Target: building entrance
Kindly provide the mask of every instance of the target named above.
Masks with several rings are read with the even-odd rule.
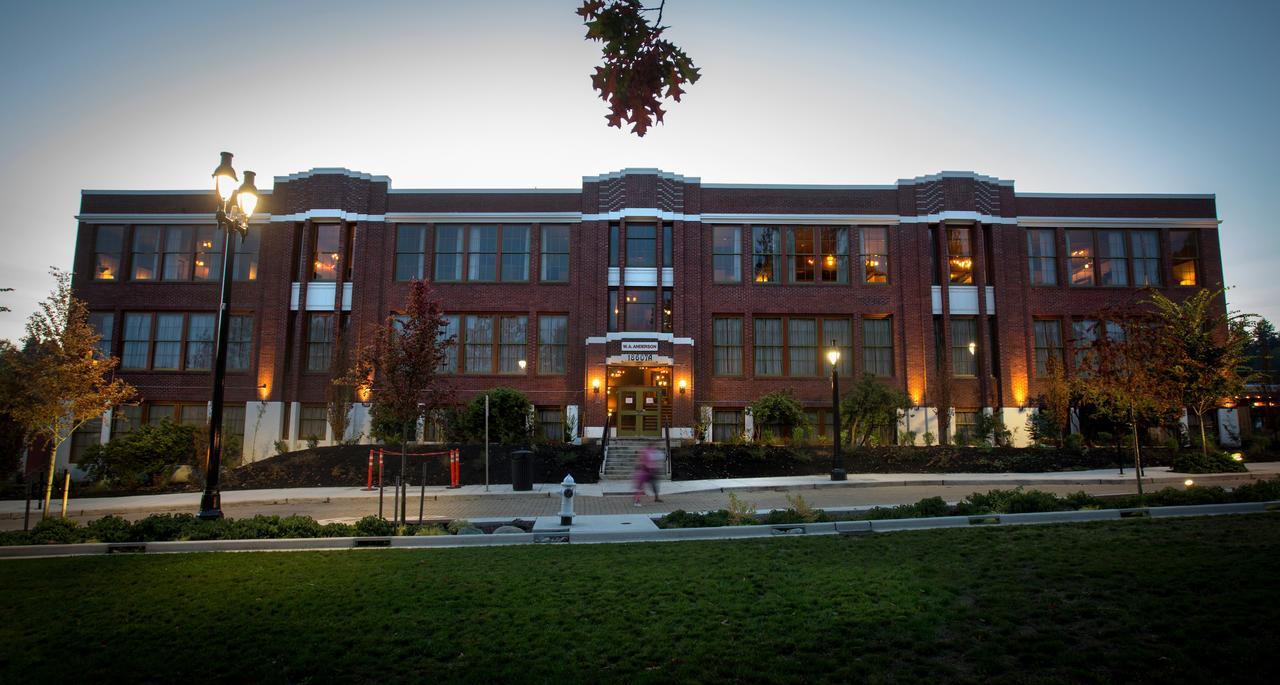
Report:
[[[612,419],[610,423],[618,437],[657,437],[661,435],[663,427],[669,426],[671,421],[671,404],[669,392],[671,374],[670,367],[610,366],[608,370],[609,384],[608,408]]]

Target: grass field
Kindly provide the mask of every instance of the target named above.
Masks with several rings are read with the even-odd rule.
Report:
[[[93,557],[0,562],[0,682],[434,682],[976,682],[1095,683],[1274,682],[1280,633],[1280,514],[908,532],[863,537],[815,537],[740,541],[301,553],[240,553]]]

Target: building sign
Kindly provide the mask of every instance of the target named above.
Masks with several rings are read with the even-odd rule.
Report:
[[[658,341],[621,341],[621,351],[624,353],[654,353],[658,352]]]

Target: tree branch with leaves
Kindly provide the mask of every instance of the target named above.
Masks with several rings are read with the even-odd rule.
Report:
[[[656,123],[662,123],[665,112],[661,101],[667,97],[679,103],[684,92],[683,86],[697,82],[700,77],[699,70],[683,50],[661,36],[668,27],[661,25],[665,0],[655,8],[645,8],[640,0],[585,0],[577,11],[587,29],[586,40],[602,42],[603,65],[596,68],[592,78],[592,86],[609,106],[608,125],[622,129],[623,121],[631,123],[633,133],[641,137]],[[644,15],[656,11],[656,20],[651,24]]]

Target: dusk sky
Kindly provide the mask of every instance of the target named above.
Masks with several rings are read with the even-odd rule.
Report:
[[[687,50],[704,76],[644,139],[605,126],[605,107],[590,87],[589,75],[600,58],[598,44],[585,42],[575,2],[48,2],[4,2],[0,39],[0,174],[7,210],[0,261],[0,303],[14,310],[0,315],[0,336],[18,340],[26,317],[51,286],[47,266],[70,268],[80,189],[205,188],[222,149],[236,152],[237,168],[256,170],[263,188],[273,176],[334,165],[392,177],[393,187],[578,187],[582,176],[629,167],[656,167],[713,182],[879,184],[944,170],[969,170],[1013,180],[1021,192],[1216,193],[1230,306],[1280,320],[1280,247],[1273,208],[1280,154],[1279,2],[721,2],[670,0],[664,9],[669,38]]]

